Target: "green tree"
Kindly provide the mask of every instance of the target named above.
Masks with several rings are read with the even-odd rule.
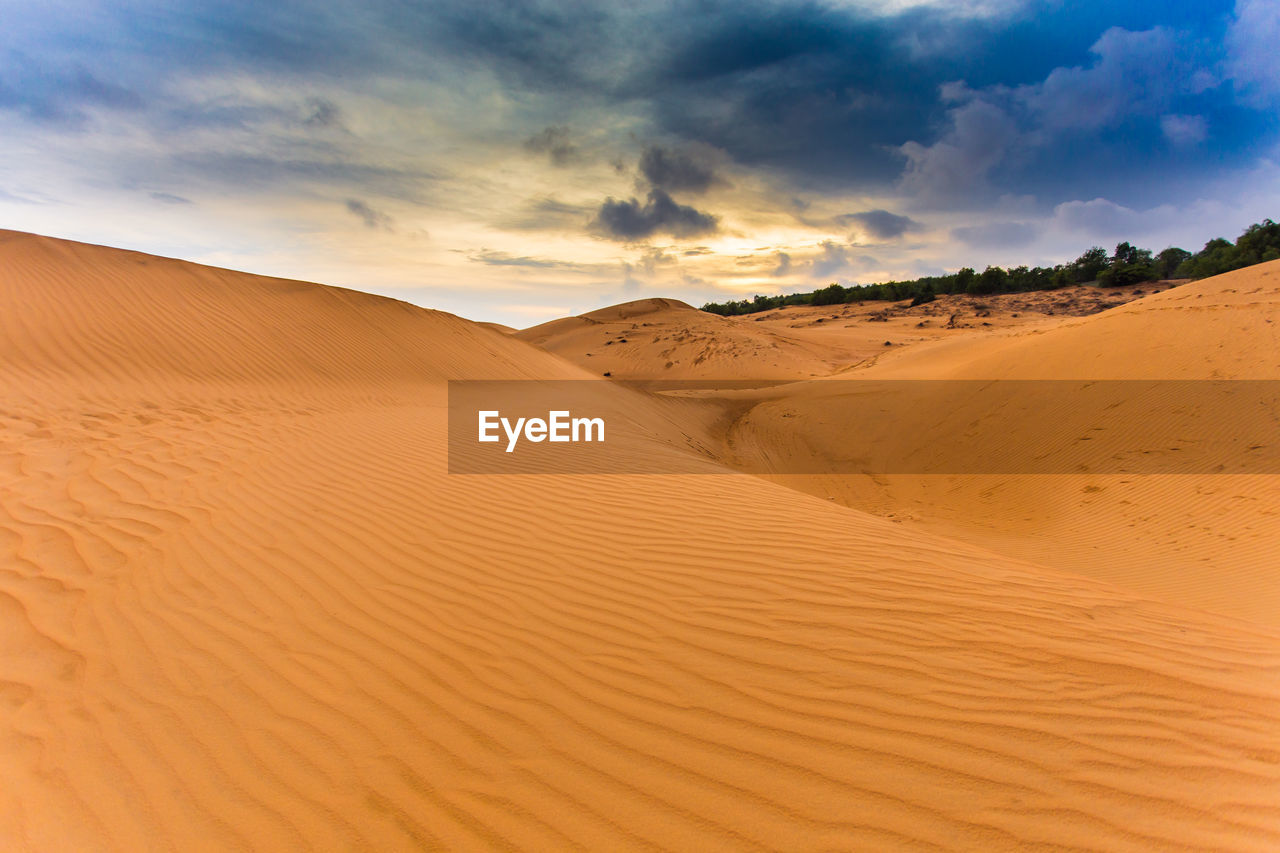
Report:
[[[911,300],[910,308],[936,300],[936,293],[931,283],[925,283]]]
[[[1126,241],[1118,244],[1110,260],[1110,265],[1098,274],[1098,283],[1104,286],[1121,287],[1156,280],[1159,276],[1150,250],[1141,249],[1132,245]]]
[[[827,305],[838,304],[844,302],[846,294],[845,288],[837,283],[832,283],[826,287],[813,292],[812,297],[811,304],[816,305]]]
[[[1181,248],[1169,247],[1153,258],[1152,253],[1123,241],[1110,257],[1101,247],[1092,247],[1070,263],[1051,268],[1020,266],[1008,271],[990,266],[980,275],[967,266],[956,273],[880,284],[840,286],[834,283],[814,292],[773,295],[704,305],[703,310],[724,315],[746,314],[794,305],[822,305],[865,300],[920,300],[930,294],[972,293],[977,294],[1052,289],[1072,284],[1092,281],[1115,286],[1135,284],[1161,277],[1203,278],[1257,263],[1280,259],[1280,225],[1268,219],[1248,227],[1235,244],[1220,238],[1208,241],[1200,252],[1191,255]]]
[[[1280,255],[1280,225],[1267,218],[1261,223],[1250,226],[1236,241],[1238,268],[1274,259]]]
[[[1177,277],[1200,278],[1212,276],[1235,269],[1237,258],[1235,247],[1230,241],[1222,238],[1216,238],[1207,242],[1202,250],[1183,262],[1176,271]]]
[[[1080,283],[1097,280],[1099,275],[1110,263],[1105,249],[1095,246],[1086,251],[1073,262],[1070,266],[1074,268],[1073,281]]]
[[[1008,274],[1003,268],[996,266],[988,266],[981,275],[979,275],[969,287],[967,292],[971,294],[989,294],[1001,292],[1007,289],[1008,279]]]
[[[1161,251],[1156,257],[1156,269],[1160,278],[1165,279],[1172,278],[1180,265],[1192,256],[1189,251],[1175,247],[1170,247]]]

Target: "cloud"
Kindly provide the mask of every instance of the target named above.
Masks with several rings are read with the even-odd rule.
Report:
[[[0,30],[0,157],[11,168],[0,181],[32,198],[79,200],[39,223],[104,242],[130,220],[166,210],[150,189],[200,201],[201,245],[238,245],[240,266],[318,278],[332,258],[346,254],[357,287],[400,276],[427,303],[455,291],[458,306],[503,286],[518,264],[562,278],[535,246],[556,244],[556,257],[611,264],[606,277],[616,288],[619,256],[634,264],[633,276],[676,288],[686,268],[711,281],[750,277],[779,284],[812,273],[863,274],[861,251],[836,237],[856,231],[884,262],[868,272],[886,277],[983,258],[968,246],[1013,239],[1028,222],[1041,228],[1030,263],[1076,251],[1085,237],[1143,239],[1136,227],[1155,209],[1199,197],[1234,198],[1250,167],[1277,151],[1275,27],[1276,5],[1268,0],[1220,0],[1213,4],[1027,4],[988,15],[931,0],[751,0],[728,5],[682,0],[589,4],[571,0],[524,3],[338,1],[313,8],[291,0],[266,6],[128,0],[65,14],[58,5],[14,4]],[[590,232],[624,243],[670,242],[680,265],[645,277],[640,247],[617,253],[586,236]],[[451,239],[409,251],[409,222],[388,219],[411,202],[416,225]],[[369,257],[363,224],[374,229],[396,226],[403,249]],[[172,216],[147,238],[160,249],[181,244],[191,216]],[[732,230],[713,256],[685,256],[702,238],[675,237]],[[1185,234],[1218,231],[1216,214],[1195,208]],[[732,259],[750,245],[756,268],[736,268]],[[286,222],[322,222],[315,232],[291,232]],[[933,215],[932,206],[966,210],[961,219]],[[466,282],[428,292],[423,280]],[[507,252],[467,261],[484,246]],[[44,208],[19,211],[34,227]],[[923,221],[929,240],[910,238]],[[345,198],[359,205],[337,214]]]
[[[876,240],[894,240],[911,231],[918,231],[923,227],[920,223],[906,216],[897,215],[882,209],[875,209],[856,213],[845,214],[836,217],[836,222],[845,227],[855,224],[859,226],[862,232]]]
[[[1101,197],[1088,201],[1072,201],[1057,205],[1054,210],[1055,220],[1066,229],[1097,238],[1110,239],[1120,235],[1131,235],[1140,230],[1142,217],[1137,211]]]
[[[37,204],[40,203],[8,192],[0,187],[0,202],[7,202],[25,204]]]
[[[229,187],[286,192],[298,186],[319,184],[405,199],[415,199],[418,186],[441,180],[443,176],[412,163],[401,166],[365,162],[362,158],[373,160],[366,149],[318,148],[301,144],[287,144],[277,153],[274,146],[264,145],[262,150],[225,151],[217,149],[204,149],[176,154],[165,165],[173,177],[187,180],[198,178]],[[155,170],[159,164],[149,162],[150,169]]]
[[[671,192],[689,191],[695,193],[702,193],[720,181],[707,157],[661,147],[652,144],[644,150],[639,162],[639,171],[652,186]]]
[[[340,127],[378,99],[399,109],[420,98],[444,124],[491,122],[558,166],[583,154],[567,128],[590,125],[601,138],[628,132],[665,141],[650,157],[656,162],[704,144],[723,151],[737,167],[764,169],[800,186],[779,189],[889,188],[902,170],[904,153],[913,173],[954,175],[952,151],[932,146],[943,143],[964,149],[963,138],[948,141],[946,109],[965,105],[938,101],[941,83],[968,78],[986,101],[1020,123],[1030,107],[1010,94],[1028,79],[1048,110],[1060,94],[1077,104],[1097,95],[1109,105],[1116,91],[1169,91],[1165,78],[1215,66],[1171,26],[1151,27],[1163,17],[1221,27],[1222,11],[1115,10],[979,0],[958,8],[948,3],[762,0],[708,6],[695,0],[645,1],[628,4],[476,4],[447,0],[426,4],[338,2],[316,10],[288,0],[251,15],[235,3],[216,16],[199,4],[148,15],[156,0],[137,0],[126,13],[107,9],[72,25],[37,10],[26,14],[45,23],[44,37],[82,51],[94,69],[122,70],[115,85],[140,91],[151,108],[172,79],[222,75],[257,93],[290,81],[312,99],[307,111],[293,119],[313,128]],[[705,166],[691,181],[655,162],[647,180],[678,198],[705,185]],[[1241,2],[1239,34],[1269,4]],[[445,106],[427,81],[457,94],[459,104]],[[1148,38],[1124,30],[1103,32],[1109,19],[1122,20]],[[221,105],[205,103],[184,118],[191,123]],[[1205,111],[1176,103],[1158,113],[1196,114]],[[1093,122],[1094,109],[1059,109]],[[361,121],[359,127],[385,133],[389,124]],[[0,68],[10,91],[20,87]],[[95,52],[111,58],[110,66],[98,63]],[[1210,114],[1217,140],[1221,120]]]
[[[919,201],[935,204],[962,202],[985,190],[994,179],[1017,180],[1030,165],[1041,170],[1037,178],[1041,185],[1064,184],[1079,177],[1107,182],[1103,168],[1084,169],[1091,151],[1114,151],[1118,141],[1105,132],[1139,120],[1160,129],[1165,138],[1179,146],[1192,145],[1208,131],[1204,116],[1174,110],[1178,105],[1191,102],[1219,84],[1192,36],[1158,25],[1142,31],[1110,27],[1090,46],[1091,62],[1085,65],[1055,67],[1038,83],[1011,86],[997,83],[975,90],[959,80],[939,87],[940,100],[952,103],[942,135],[930,146],[912,140],[896,148],[907,161],[899,186]],[[1130,131],[1120,145],[1135,153],[1148,145],[1141,132]]]
[[[699,236],[715,232],[719,225],[715,216],[675,202],[663,189],[655,188],[649,192],[646,203],[642,204],[634,198],[622,202],[609,197],[600,207],[595,220],[596,230],[612,240],[633,241],[644,239],[661,232],[679,238]]]
[[[1280,101],[1280,39],[1280,7],[1272,0],[1238,0],[1233,17],[1228,27],[1225,41],[1228,52],[1227,68],[1246,104],[1263,109]]]
[[[1000,162],[1019,136],[1013,119],[1000,107],[979,97],[947,112],[951,126],[940,141],[926,147],[913,141],[901,145],[899,151],[907,158],[907,166],[901,178],[902,189],[916,197],[935,202],[955,199],[982,186],[987,176]]]
[[[529,152],[547,154],[551,163],[556,166],[567,166],[580,157],[580,151],[570,140],[570,129],[564,126],[555,125],[546,127],[526,139],[522,146]]]
[[[132,89],[101,78],[79,62],[67,67],[51,66],[23,55],[8,57],[13,64],[13,86],[0,80],[0,109],[14,110],[37,122],[80,128],[88,122],[87,108],[102,108],[119,111],[138,111],[146,105],[144,99]]]
[[[1040,126],[1050,130],[1069,128],[1095,128],[1107,126],[1132,115],[1153,115],[1165,111],[1177,96],[1202,92],[1216,84],[1213,75],[1194,61],[1194,47],[1189,38],[1159,26],[1143,31],[1131,31],[1112,26],[1089,48],[1095,59],[1091,66],[1057,67],[1039,85],[1019,87],[1017,95],[1036,115]]]
[[[643,282],[633,275],[633,266],[627,262],[622,262],[623,279],[620,292],[625,297],[629,299],[634,298],[643,286]]]
[[[1207,136],[1207,122],[1204,116],[1198,115],[1189,115],[1169,114],[1161,117],[1160,121],[1163,134],[1168,141],[1175,146],[1182,147],[1194,146],[1205,140]]]
[[[306,100],[307,115],[303,120],[303,124],[310,127],[345,130],[341,109],[332,101],[322,97],[313,97]]]
[[[1018,248],[1026,246],[1034,242],[1039,235],[1039,228],[1031,223],[1019,222],[993,222],[977,225],[956,227],[951,230],[951,237],[970,246],[985,248]]]
[[[126,110],[141,109],[144,105],[142,98],[135,92],[123,86],[96,77],[83,66],[78,65],[60,81],[60,90],[68,99],[81,103],[88,103]]]
[[[570,271],[590,271],[598,268],[592,265],[569,261],[527,256],[517,256],[501,251],[485,249],[467,255],[469,260],[491,266],[509,266],[539,269],[554,269]]]
[[[155,200],[172,205],[189,205],[193,203],[190,199],[180,196],[164,192],[151,192],[150,197]]]
[[[636,266],[647,276],[654,276],[662,266],[672,265],[676,264],[676,259],[672,256],[665,254],[661,248],[648,248],[637,261]]]
[[[383,212],[373,209],[366,202],[356,199],[349,199],[344,203],[347,210],[362,221],[369,229],[392,230],[393,222],[392,218]]]
[[[850,262],[847,250],[842,246],[832,241],[824,241],[821,245],[822,253],[811,261],[809,275],[814,278],[826,278],[848,269]]]
[[[500,228],[511,230],[532,231],[561,231],[579,228],[590,218],[591,209],[585,206],[563,202],[549,196],[543,196],[526,203],[513,215],[502,219],[496,223]]]

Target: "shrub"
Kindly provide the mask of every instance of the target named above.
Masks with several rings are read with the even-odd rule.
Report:
[[[1091,247],[1072,262],[1049,268],[1020,266],[1008,271],[991,265],[980,274],[968,266],[953,274],[879,284],[841,286],[836,282],[813,292],[771,296],[757,295],[750,299],[704,304],[703,310],[723,315],[747,314],[795,305],[826,305],[868,300],[894,301],[911,298],[913,306],[924,303],[939,293],[985,294],[1044,290],[1093,281],[1110,286],[1127,286],[1169,277],[1201,278],[1280,258],[1280,225],[1268,219],[1247,228],[1235,244],[1220,238],[1209,241],[1201,251],[1193,254],[1172,246],[1153,257],[1152,252],[1122,241],[1110,258],[1102,247]]]

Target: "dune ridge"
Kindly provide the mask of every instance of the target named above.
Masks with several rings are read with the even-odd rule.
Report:
[[[316,285],[282,282],[9,233],[0,240],[0,616],[0,841],[6,849],[990,849],[1061,848],[1257,850],[1280,846],[1280,634],[1272,628],[1146,599],[1120,588],[916,530],[749,476],[461,476],[444,472],[445,379],[594,375],[512,337],[447,315]]]

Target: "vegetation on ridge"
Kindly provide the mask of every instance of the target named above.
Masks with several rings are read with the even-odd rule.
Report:
[[[1110,256],[1102,247],[1092,247],[1072,262],[1051,267],[1019,267],[1007,269],[990,265],[981,273],[966,267],[953,274],[877,284],[841,286],[838,282],[808,293],[768,296],[702,305],[702,310],[723,315],[749,314],[792,305],[828,305],[872,300],[895,301],[911,298],[913,305],[929,302],[939,294],[967,293],[981,295],[1049,290],[1075,284],[1095,283],[1108,287],[1120,287],[1170,278],[1204,278],[1270,260],[1280,259],[1280,225],[1269,219],[1250,226],[1234,244],[1222,238],[1212,239],[1196,254],[1172,246],[1156,254],[1122,241]]]

